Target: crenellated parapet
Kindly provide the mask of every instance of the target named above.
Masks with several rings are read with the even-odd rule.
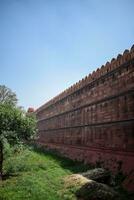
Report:
[[[95,81],[107,74],[117,69],[121,66],[122,66],[128,62],[134,59],[134,44],[129,51],[127,48],[123,53],[124,54],[117,54],[119,55],[115,58],[111,58],[113,59],[109,62],[106,62],[106,64],[101,66],[100,68],[97,68],[97,70],[92,72],[92,73],[87,76],[81,80],[80,80],[70,87],[65,90],[61,93],[53,98],[49,101],[37,109],[36,112],[37,113],[44,110],[48,109],[53,106],[54,106],[64,99],[65,99],[69,96],[74,94],[75,93],[79,90],[90,84]]]

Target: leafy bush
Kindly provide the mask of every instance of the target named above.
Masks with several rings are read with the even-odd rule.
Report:
[[[3,171],[3,161],[5,157],[6,159],[6,154],[5,154],[8,144],[16,147],[16,151],[18,151],[21,147],[22,143],[31,140],[33,140],[36,134],[36,120],[34,115],[28,115],[23,111],[11,105],[5,104],[0,104],[0,176],[2,179]],[[18,147],[16,146],[17,144],[18,146]]]

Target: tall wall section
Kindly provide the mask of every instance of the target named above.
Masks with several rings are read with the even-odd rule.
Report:
[[[134,168],[134,46],[129,50],[124,51],[123,55],[119,54],[116,59],[112,59],[111,62],[107,62],[106,64],[72,86],[42,106],[36,111],[38,122],[39,136],[38,143],[39,143],[50,149],[54,149],[58,151],[62,154],[72,159],[83,161],[86,163],[100,164],[107,168],[111,169],[113,171],[121,170],[126,174],[130,176]]]

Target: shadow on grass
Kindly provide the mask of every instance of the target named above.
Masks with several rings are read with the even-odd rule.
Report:
[[[52,150],[47,150],[43,147],[40,146],[40,147],[36,145],[33,145],[31,146],[33,150],[37,153],[42,154],[53,159],[54,160],[63,168],[68,170],[73,173],[84,172],[90,169],[93,169],[93,166],[86,164],[85,164],[82,162],[74,160],[72,160],[66,157],[64,157],[56,151]]]
[[[16,177],[20,174],[16,173],[14,174],[12,173],[5,173],[7,174],[3,174],[2,181],[4,181],[8,179],[10,179],[14,177]]]

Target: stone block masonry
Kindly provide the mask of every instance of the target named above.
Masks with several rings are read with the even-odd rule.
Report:
[[[123,55],[119,54],[116,59],[112,58],[111,62],[108,62],[103,66],[87,76],[36,110],[36,112],[38,123],[39,136],[38,143],[49,149],[57,150],[63,155],[75,160],[79,160],[85,163],[91,163],[96,165],[100,165],[115,172],[121,171],[129,177],[125,183],[125,186],[129,189],[134,190],[134,184],[131,179],[134,177],[134,44],[130,51],[125,49]]]

